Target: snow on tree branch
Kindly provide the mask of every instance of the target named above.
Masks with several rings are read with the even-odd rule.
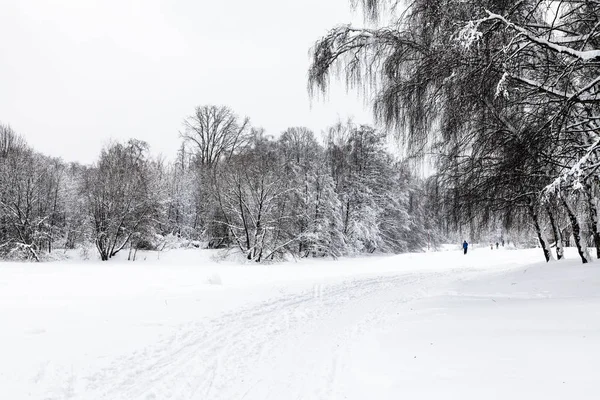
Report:
[[[547,48],[557,53],[565,54],[585,62],[600,61],[600,50],[578,50],[535,35],[531,32],[509,21],[501,15],[493,13],[488,10],[485,10],[488,15],[488,17],[475,21],[470,21],[466,27],[477,26],[485,22],[494,21],[498,21],[518,32],[523,37],[530,41]]]

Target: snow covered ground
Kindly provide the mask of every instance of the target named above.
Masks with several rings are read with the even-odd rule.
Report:
[[[207,251],[191,250],[147,255],[138,262],[69,262],[38,264],[0,264],[0,399],[274,399],[600,399],[600,264],[580,265],[574,252],[566,253],[571,260],[544,264],[540,250],[502,250],[476,249],[464,257],[459,249],[446,252],[324,261],[316,260],[265,266],[213,262]]]

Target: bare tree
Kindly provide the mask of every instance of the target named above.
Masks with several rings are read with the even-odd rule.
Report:
[[[102,260],[105,261],[114,256],[128,244],[130,240],[143,231],[150,222],[158,206],[155,201],[150,179],[150,173],[146,156],[148,148],[147,143],[137,140],[131,140],[125,145],[117,143],[103,150],[97,165],[87,170],[84,176],[81,191],[85,199],[88,214],[91,222],[94,242]]]
[[[277,144],[283,155],[283,178],[289,183],[290,191],[286,197],[286,206],[294,217],[278,226],[276,230],[276,237],[289,237],[291,233],[299,237],[297,243],[297,253],[302,257],[331,255],[335,257],[345,253],[346,247],[342,231],[341,214],[341,204],[335,191],[334,182],[329,173],[328,162],[324,149],[319,145],[312,131],[303,127],[292,127],[283,132]]]
[[[247,145],[249,139],[250,127],[249,119],[245,118],[240,121],[237,115],[230,108],[223,106],[207,105],[197,107],[193,115],[185,119],[184,124],[185,129],[181,136],[186,140],[194,144],[196,148],[196,160],[200,166],[212,167],[218,162],[223,159],[229,160],[237,151]]]
[[[0,157],[6,157],[13,151],[20,148],[26,146],[22,138],[14,132],[14,131],[9,125],[5,125],[0,123]]]
[[[55,241],[62,237],[66,211],[64,205],[63,186],[64,165],[61,160],[43,156],[27,146],[23,139],[8,127],[0,125],[0,252],[11,257],[23,257],[39,260],[39,251],[51,252]]]

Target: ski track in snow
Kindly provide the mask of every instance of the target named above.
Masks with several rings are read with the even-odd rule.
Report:
[[[75,375],[68,373],[66,379],[57,381],[53,375],[55,386],[49,392],[48,400],[77,398],[94,399],[283,399],[325,399],[336,398],[338,377],[344,364],[344,356],[349,344],[366,331],[377,328],[388,312],[393,312],[399,304],[430,296],[430,287],[439,288],[441,281],[455,280],[466,272],[448,271],[443,273],[429,272],[354,279],[335,284],[317,284],[312,290],[297,294],[291,294],[226,313],[217,318],[181,325],[174,334],[163,338],[160,342],[116,360],[108,367],[76,380]],[[35,383],[43,383],[47,362],[36,375]]]
[[[86,389],[91,398],[108,399],[180,399],[203,398],[209,399],[258,398],[330,398],[336,389],[335,382],[342,346],[385,314],[385,308],[428,295],[421,283],[423,277],[411,275],[364,279],[316,289],[312,292],[289,296],[224,315],[212,321],[183,326],[175,336],[168,338],[153,348],[145,349],[117,362],[111,368],[86,378],[89,383]],[[290,358],[297,368],[287,372]],[[304,387],[320,389],[315,392],[305,392]],[[244,379],[232,386],[232,380]]]

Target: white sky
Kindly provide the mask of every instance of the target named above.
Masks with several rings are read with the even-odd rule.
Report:
[[[306,86],[310,47],[334,25],[351,22],[362,25],[362,16],[350,9],[348,0],[0,0],[0,121],[10,125],[38,151],[70,161],[93,162],[104,144],[111,139],[123,140],[133,137],[149,142],[154,153],[161,153],[170,158],[180,144],[179,133],[183,118],[192,113],[195,106],[205,104],[222,104],[230,106],[237,114],[249,116],[255,126],[263,126],[269,134],[277,135],[289,126],[308,126],[318,135],[321,130],[340,119],[354,116],[356,122],[371,122],[371,113],[355,92],[346,93],[341,83],[326,100],[314,100],[311,108]]]

